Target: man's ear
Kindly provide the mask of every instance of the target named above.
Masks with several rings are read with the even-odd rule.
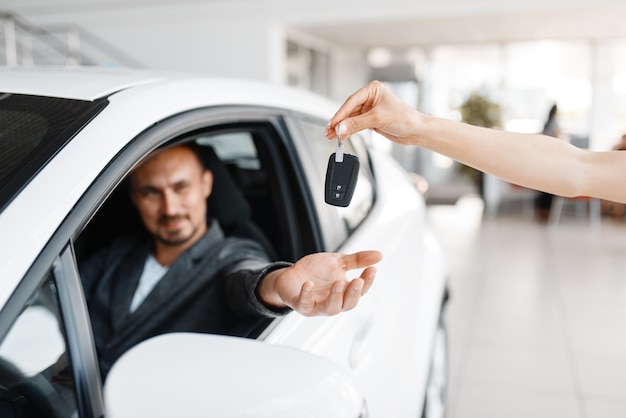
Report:
[[[203,190],[205,198],[208,198],[212,192],[213,184],[214,177],[212,171],[211,171],[207,169],[203,171],[202,178],[203,186],[204,190]]]

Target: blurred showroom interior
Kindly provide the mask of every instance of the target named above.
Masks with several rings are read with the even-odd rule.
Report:
[[[248,78],[298,86],[340,101],[371,78],[387,82],[398,94],[421,111],[446,118],[461,119],[463,105],[476,95],[497,107],[496,127],[521,132],[540,132],[551,104],[559,105],[559,123],[566,139],[578,146],[599,150],[611,148],[626,129],[626,28],[622,21],[626,6],[621,0],[518,0],[485,1],[445,0],[437,2],[397,0],[320,0],[313,2],[286,0],[184,0],[173,2],[162,0],[3,0],[0,9],[0,66],[57,65],[86,65],[142,67]],[[429,202],[452,202],[476,185],[454,162],[426,151],[411,148],[395,149],[381,140],[407,169],[421,174],[429,182]],[[496,181],[483,180],[486,210],[496,210],[510,192]]]
[[[461,108],[473,94],[497,105],[499,128],[524,132],[540,132],[551,104],[558,104],[559,122],[566,138],[577,145],[599,150],[611,148],[626,129],[626,29],[622,19],[626,11],[626,3],[620,0],[518,0],[485,1],[445,0],[437,2],[397,0],[320,0],[313,2],[286,0],[183,0],[175,2],[160,0],[3,0],[0,9],[0,66],[57,65],[89,65],[143,67],[265,80],[305,88],[339,101],[372,78],[387,82],[402,98],[426,113],[461,120]],[[430,182],[429,197],[432,202],[453,200],[474,185],[450,159],[412,148],[390,150],[407,169],[421,174]],[[496,209],[509,191],[488,180],[487,209]]]

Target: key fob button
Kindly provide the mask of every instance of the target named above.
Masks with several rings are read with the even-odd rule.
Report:
[[[359,167],[359,161],[356,156],[349,154],[343,154],[343,161],[337,162],[335,156],[334,152],[329,159],[326,175],[325,188],[325,199],[326,203],[336,206],[347,207],[351,200],[357,183]]]

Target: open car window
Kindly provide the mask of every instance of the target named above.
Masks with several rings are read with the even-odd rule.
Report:
[[[252,239],[262,243],[271,259],[291,261],[301,256],[303,251],[293,249],[301,246],[288,230],[293,228],[304,234],[311,226],[294,227],[293,199],[286,199],[289,187],[301,194],[300,187],[288,185],[290,176],[278,173],[288,168],[284,167],[274,149],[273,139],[267,127],[256,124],[236,127],[214,128],[203,133],[195,133],[191,136],[174,140],[170,143],[191,142],[197,143],[204,165],[214,173],[213,189],[208,201],[208,217],[217,219],[226,235]],[[125,235],[144,234],[145,230],[129,196],[127,181],[123,181],[111,194],[95,215],[77,240],[76,248],[79,259],[85,260],[100,249],[109,245],[117,238]]]
[[[216,219],[227,237],[236,237],[254,240],[264,248],[270,260],[292,261],[317,248],[317,242],[311,238],[314,228],[306,211],[299,209],[306,205],[304,196],[307,192],[297,180],[293,159],[285,157],[286,146],[271,122],[256,122],[217,125],[180,134],[163,142],[161,146],[166,147],[193,141],[205,166],[213,172],[213,184],[211,194],[207,200],[207,214],[210,219]],[[90,218],[89,222],[75,240],[75,246],[79,270],[88,302],[97,294],[96,282],[100,274],[94,274],[89,261],[99,256],[101,252],[110,253],[111,246],[132,245],[135,236],[145,241],[150,239],[131,201],[126,179],[118,185]],[[240,337],[257,338],[271,322],[271,318],[255,317],[238,320],[236,327],[224,332]],[[198,332],[213,332],[200,329],[193,329]],[[148,155],[144,152],[136,161]],[[128,254],[125,248],[119,253]],[[93,322],[94,310],[90,307]]]
[[[346,207],[336,207],[337,215],[341,218],[346,229],[346,236],[350,235],[367,216],[373,206],[375,196],[374,179],[369,164],[368,154],[364,146],[359,146],[363,140],[356,134],[342,142],[345,152],[357,156],[360,163],[357,184],[350,205]],[[300,123],[308,144],[312,147],[313,153],[311,157],[317,160],[316,165],[319,169],[318,175],[323,181],[329,156],[336,151],[337,141],[327,141],[323,136],[324,124],[306,119],[301,119]]]

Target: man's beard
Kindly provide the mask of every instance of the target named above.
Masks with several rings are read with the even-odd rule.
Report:
[[[154,234],[154,238],[161,243],[168,246],[174,247],[182,245],[186,243],[194,237],[198,231],[198,227],[194,227],[188,235],[182,236],[178,236],[178,235],[170,237],[158,234]],[[165,216],[161,222],[166,222],[170,220],[170,218],[165,218]],[[178,218],[177,216],[172,218]]]
[[[174,247],[179,246],[188,242],[194,236],[197,229],[196,227],[188,236],[182,237],[176,237],[170,238],[164,237],[160,235],[154,235],[154,238],[161,243],[169,246]]]

